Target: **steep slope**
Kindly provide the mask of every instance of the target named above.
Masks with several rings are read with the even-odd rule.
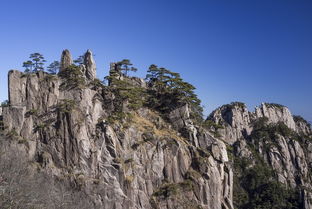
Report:
[[[281,105],[264,103],[253,112],[249,112],[244,104],[238,102],[227,105],[225,105],[217,109],[208,117],[208,122],[218,124],[211,127],[212,131],[218,134],[223,141],[228,144],[229,149],[234,165],[234,171],[235,175],[234,182],[234,204],[239,208],[251,208],[262,204],[262,208],[281,208],[304,208],[308,209],[312,208],[312,133],[310,125],[302,118],[298,116],[292,116],[288,108]]]
[[[84,64],[77,66],[72,65],[71,54],[67,50],[62,53],[60,75],[51,75],[44,72],[25,74],[15,70],[9,72],[9,106],[3,108],[2,114],[4,127],[1,147],[6,150],[15,150],[16,156],[20,159],[27,159],[32,175],[41,175],[50,179],[53,184],[68,185],[72,192],[80,195],[80,202],[72,201],[65,206],[55,204],[51,195],[46,195],[51,201],[43,201],[42,205],[31,203],[23,207],[30,208],[76,208],[105,208],[109,209],[134,208],[197,208],[222,209],[233,208],[232,201],[233,175],[231,166],[228,162],[228,157],[225,144],[220,140],[214,137],[207,131],[193,124],[188,105],[180,106],[168,114],[166,119],[156,111],[143,106],[133,109],[130,100],[122,98],[120,94],[116,94],[114,86],[105,86],[95,79],[95,64],[90,51],[85,54]],[[136,91],[147,87],[143,80],[135,78],[118,77],[121,80],[126,79],[132,83],[132,90]],[[6,202],[0,199],[5,206],[17,206],[17,200]],[[6,177],[0,184],[4,188],[10,177]],[[49,188],[43,187],[38,193],[49,193]],[[3,161],[4,156],[0,155]]]

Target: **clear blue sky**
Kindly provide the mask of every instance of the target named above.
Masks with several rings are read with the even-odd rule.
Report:
[[[107,73],[110,62],[128,58],[139,68],[138,76],[144,76],[149,64],[155,64],[180,73],[184,79],[197,87],[197,92],[206,108],[206,114],[221,105],[233,101],[241,101],[246,103],[250,109],[264,101],[284,104],[289,107],[294,114],[300,114],[312,122],[312,1],[294,0],[181,0],[62,0],[2,0],[0,7],[0,84],[1,88],[0,100],[7,99],[7,70],[12,69],[22,69],[21,63],[27,59],[30,53],[41,52],[49,62],[59,59],[62,50],[68,48],[76,58],[89,48],[95,53],[99,78],[103,78]]]

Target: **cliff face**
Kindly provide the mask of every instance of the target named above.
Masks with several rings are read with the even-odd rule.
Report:
[[[55,181],[70,185],[74,190],[84,194],[85,202],[91,202],[86,208],[194,208],[209,208],[214,209],[233,208],[232,204],[233,172],[228,159],[225,143],[213,137],[205,130],[194,125],[191,120],[188,105],[178,108],[170,113],[169,121],[166,121],[156,112],[144,107],[132,112],[124,105],[126,114],[121,119],[116,119],[115,103],[119,98],[105,86],[98,84],[95,79],[95,66],[92,54],[89,50],[85,57],[85,63],[79,66],[79,71],[83,78],[77,87],[70,85],[73,80],[63,76],[52,75],[42,72],[26,74],[14,70],[9,72],[9,106],[3,108],[3,121],[5,129],[2,133],[8,146],[16,147],[16,156],[25,157],[31,162],[36,164],[40,171]],[[66,73],[72,63],[69,51],[63,51],[60,75]]]
[[[303,119],[297,116],[293,116],[287,108],[283,106],[275,104],[268,104],[264,103],[253,112],[249,112],[243,103],[234,103],[223,106],[214,111],[207,119],[219,124],[225,126],[217,131],[225,142],[233,146],[234,163],[240,163],[243,159],[247,161],[244,166],[249,167],[255,166],[263,161],[265,166],[269,166],[273,171],[272,178],[294,189],[299,193],[298,198],[300,198],[302,208],[312,208],[312,196],[311,192],[312,186],[312,181],[311,177],[312,171],[312,160],[311,156],[312,152],[312,132],[309,124]],[[234,171],[238,177],[243,176],[241,167],[235,166]],[[271,177],[267,176],[268,180]]]
[[[106,86],[96,79],[96,66],[90,50],[86,52],[83,63],[78,66],[74,65],[69,51],[65,50],[62,54],[59,76],[41,72],[26,74],[13,70],[9,72],[9,105],[0,109],[0,192],[0,205],[13,207],[58,208],[127,208],[199,208],[214,209],[253,208],[257,207],[270,208],[312,208],[312,133],[310,125],[301,117],[292,115],[286,106],[264,103],[253,112],[249,112],[244,104],[237,102],[220,107],[211,114],[203,125],[196,125],[192,119],[192,111],[188,105],[179,106],[164,115],[152,109],[140,104],[139,98],[145,96],[139,92],[149,88],[145,81],[138,78],[118,75],[119,81]],[[122,95],[115,89],[125,81],[130,86]],[[19,191],[23,187],[33,191],[30,196],[21,195]],[[111,75],[116,74],[117,64],[111,63]],[[16,194],[15,199],[4,194]],[[43,179],[38,182],[32,179]],[[124,99],[125,93],[128,99]]]

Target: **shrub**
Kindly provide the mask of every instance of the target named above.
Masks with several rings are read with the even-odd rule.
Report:
[[[60,112],[65,113],[69,113],[75,108],[76,104],[74,100],[64,99],[65,100],[61,100],[61,101],[57,106],[57,110]]]
[[[280,105],[282,104],[272,103],[266,103],[264,104],[268,107],[271,107],[281,109],[282,109],[286,106]]]
[[[6,100],[2,102],[1,103],[1,107],[8,107],[9,106],[9,102],[10,101]]]
[[[85,80],[82,72],[79,67],[79,66],[74,65],[70,65],[70,66],[63,70],[59,73],[59,76],[65,80],[61,83],[60,88],[62,90],[68,90],[77,88],[81,88],[80,89],[85,87]]]
[[[104,87],[104,86],[103,82],[98,79],[93,79],[95,80],[92,80],[89,84],[94,90],[99,89]]]
[[[237,157],[234,156],[234,180],[233,197],[233,201],[235,208],[250,209],[248,208],[275,209],[285,209],[292,208],[290,209],[302,208],[300,195],[299,194],[299,189],[286,188],[286,186],[278,182],[275,172],[265,163],[256,150],[254,150],[254,147],[249,147],[253,154],[253,157],[255,161],[255,165],[251,164],[250,159]]]
[[[35,116],[39,115],[38,114],[38,110],[36,109],[31,109],[25,113],[25,117],[28,117],[32,115]]]

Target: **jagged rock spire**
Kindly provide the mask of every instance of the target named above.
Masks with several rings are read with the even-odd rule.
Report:
[[[63,50],[61,57],[60,68],[60,72],[67,68],[69,66],[73,64],[72,56],[71,55],[69,51],[70,50],[64,49],[66,50]]]
[[[96,66],[95,62],[93,58],[92,52],[89,50],[88,49],[84,56],[84,64],[86,68],[86,75],[87,79],[94,80],[96,77]]]

